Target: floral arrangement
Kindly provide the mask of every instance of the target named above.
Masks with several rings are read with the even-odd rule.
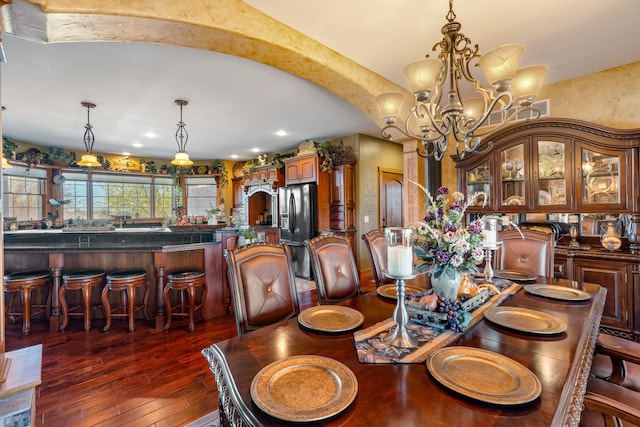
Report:
[[[209,208],[205,209],[205,211],[208,215],[210,217],[216,217],[222,212],[222,208],[218,206],[214,206],[211,204],[210,203]]]
[[[475,272],[477,264],[481,263],[485,257],[481,242],[485,239],[482,233],[483,226],[481,220],[475,220],[465,227],[463,223],[465,210],[478,198],[484,195],[484,193],[474,193],[466,203],[462,193],[456,191],[448,198],[449,191],[447,187],[440,187],[435,198],[420,184],[415,183],[426,193],[428,201],[426,212],[423,222],[419,222],[415,228],[413,247],[416,257],[426,262],[421,268],[428,267],[430,271],[435,277],[439,277],[443,274],[452,275],[455,271],[462,272]]]

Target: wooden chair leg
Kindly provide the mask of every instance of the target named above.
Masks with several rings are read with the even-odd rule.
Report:
[[[189,331],[193,334],[195,326],[194,323],[194,317],[195,295],[195,290],[196,292],[195,286],[189,286],[187,289],[188,295],[188,299],[189,303],[188,312]]]

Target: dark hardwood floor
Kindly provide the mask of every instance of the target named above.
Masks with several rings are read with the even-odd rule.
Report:
[[[90,331],[84,332],[81,318],[72,318],[65,332],[49,332],[47,322],[34,320],[30,336],[22,337],[20,322],[8,324],[6,334],[6,352],[37,344],[43,344],[42,383],[36,390],[36,426],[181,426],[197,419],[216,409],[218,396],[214,378],[200,352],[202,348],[237,335],[232,314],[196,324],[195,333],[189,333],[185,324],[173,323],[169,332],[154,331],[152,324],[137,319],[135,333],[128,333],[126,322],[114,321],[108,333],[102,333],[103,320],[96,320]],[[316,304],[316,291],[300,292],[299,297],[302,309]],[[364,292],[376,288],[368,278],[362,278],[361,286]]]

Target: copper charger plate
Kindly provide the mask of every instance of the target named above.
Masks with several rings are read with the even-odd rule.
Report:
[[[515,307],[491,307],[483,312],[484,317],[492,323],[513,330],[530,334],[547,335],[552,335],[559,334],[565,331],[567,327],[566,323],[559,319],[546,313],[530,309]]]
[[[377,294],[383,297],[394,299],[397,299],[396,290],[396,284],[388,284],[387,285],[383,285],[377,288]],[[405,286],[405,293],[412,294],[417,294],[425,292],[425,289],[420,288],[412,286]]]
[[[435,380],[445,387],[464,396],[480,401],[497,405],[516,405],[530,402],[538,398],[541,392],[541,383],[534,373],[521,364],[503,355],[485,350],[471,347],[455,346],[435,350],[427,361],[427,368]]]
[[[513,281],[532,281],[537,280],[537,276],[527,273],[517,271],[513,270],[494,270],[494,276],[496,277]]]
[[[287,421],[304,422],[323,420],[339,413],[348,407],[356,397],[358,387],[356,378],[352,371],[340,362],[326,357],[313,355],[291,357],[274,362],[262,369],[253,379],[250,390],[253,401],[264,412],[276,418]]]
[[[306,328],[322,332],[345,332],[356,328],[364,322],[364,316],[359,311],[349,307],[336,305],[322,305],[308,308],[301,312],[298,317],[298,322]]]
[[[585,291],[569,287],[553,285],[548,285],[536,284],[534,285],[525,285],[524,288],[525,291],[534,295],[565,301],[583,301],[591,299],[591,295]]]

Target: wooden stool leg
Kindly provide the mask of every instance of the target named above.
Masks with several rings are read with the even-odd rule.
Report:
[[[91,325],[90,312],[91,308],[90,305],[91,289],[91,285],[87,284],[81,287],[84,305],[84,330],[87,331],[90,329]]]
[[[148,304],[150,296],[150,291],[151,291],[149,283],[145,280],[145,286],[143,304],[143,313],[146,320],[151,320],[151,316],[148,312]]]
[[[14,308],[13,307],[15,303],[15,299],[17,295],[17,292],[13,291],[9,292],[9,296],[7,309],[7,313],[10,312],[14,313],[13,312]],[[14,315],[12,315],[8,318],[13,322],[17,321]]]
[[[129,331],[130,332],[134,332],[135,326],[134,317],[135,313],[134,309],[135,297],[135,288],[129,284],[126,289],[127,300],[128,306]]]
[[[58,295],[60,305],[62,312],[62,322],[60,326],[60,330],[63,331],[66,327],[68,323],[68,307],[66,303],[65,296],[65,289],[63,285],[59,290]]]
[[[101,299],[103,310],[105,315],[106,323],[103,329],[104,333],[108,331],[111,325],[111,307],[109,301],[109,287],[108,285],[104,287],[102,292]]]
[[[189,305],[188,309],[189,329],[190,333],[194,332],[194,317],[195,295],[195,290],[196,292],[195,286],[190,286],[187,288]]]
[[[204,281],[202,287],[201,304],[201,308],[200,308],[202,319],[205,319],[205,304],[206,298],[208,291],[208,287],[206,281]]]
[[[163,297],[165,308],[166,321],[164,329],[166,331],[168,331],[170,327],[171,321],[171,311],[172,313],[169,295],[170,288],[168,284],[164,289],[163,293]]]
[[[23,335],[28,335],[30,330],[31,306],[31,286],[23,286],[21,289],[21,294],[23,305]]]

